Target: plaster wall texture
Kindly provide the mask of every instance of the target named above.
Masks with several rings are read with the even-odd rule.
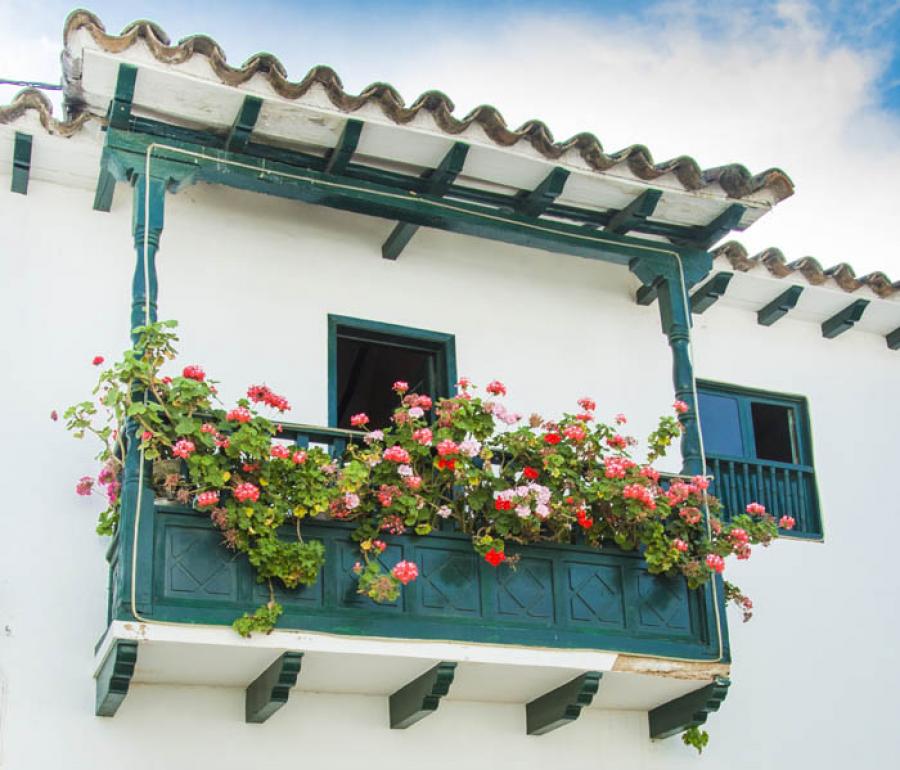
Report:
[[[894,657],[900,635],[894,550],[900,539],[900,505],[891,490],[900,420],[895,406],[900,360],[877,336],[853,331],[828,342],[815,324],[786,319],[770,328],[759,327],[753,313],[719,304],[695,321],[695,364],[698,377],[808,396],[826,542],[781,542],[728,572],[753,598],[759,610],[748,626],[730,614],[734,685],[720,712],[708,720],[713,743],[699,759],[676,739],[653,744],[647,737],[646,712],[587,710],[576,723],[541,738],[525,736],[521,705],[446,701],[438,713],[407,731],[389,731],[384,697],[298,693],[265,725],[243,724],[243,689],[135,684],[115,719],[93,717],[93,646],[104,629],[106,596],[105,543],[92,532],[99,501],[74,497],[74,480],[95,471],[91,444],[74,442],[48,414],[86,397],[96,373],[89,361],[97,353],[112,359],[127,343],[133,251],[130,240],[130,192],[120,184],[111,214],[93,212],[91,192],[33,180],[27,196],[4,194],[0,206],[0,349],[5,427],[0,444],[3,502],[0,512],[0,768],[197,767],[235,768],[302,763],[325,767],[562,767],[655,770],[659,768],[892,768],[900,765],[895,696],[900,684]],[[622,410],[634,435],[643,438],[672,403],[670,352],[660,330],[657,308],[634,304],[635,280],[624,268],[421,229],[397,263],[381,260],[380,247],[393,223],[219,188],[196,187],[169,198],[159,259],[160,317],[180,320],[182,363],[201,363],[229,401],[261,379],[289,397],[295,422],[327,422],[326,320],[328,312],[454,333],[460,372],[483,384],[496,377],[508,384],[510,409],[555,415],[589,393],[607,418]]]

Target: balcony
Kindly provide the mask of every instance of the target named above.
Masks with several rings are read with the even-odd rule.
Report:
[[[284,611],[273,634],[244,640],[229,627],[236,618],[266,602],[269,588],[258,582],[247,559],[224,548],[221,534],[204,513],[157,498],[140,521],[138,538],[126,523],[110,546],[109,630],[98,647],[98,713],[113,714],[121,699],[112,683],[127,692],[129,682],[252,686],[261,670],[279,680],[292,656],[304,655],[311,678],[300,677],[299,688],[389,695],[410,686],[444,666],[460,667],[452,697],[480,700],[490,692],[525,704],[555,687],[590,704],[597,680],[605,676],[594,706],[656,710],[684,698],[709,699],[712,678],[728,671],[727,631],[722,627],[722,652],[711,590],[689,590],[684,579],[650,574],[639,554],[610,548],[599,551],[576,542],[509,549],[522,557],[516,566],[491,567],[473,552],[468,535],[447,530],[420,537],[408,535],[386,537],[385,568],[403,559],[417,563],[420,575],[394,602],[378,604],[357,593],[353,566],[359,555],[350,524],[325,520],[304,526],[304,537],[323,541],[327,560],[316,584],[294,590],[275,589]],[[324,445],[335,458],[355,436],[347,431],[286,425],[282,436],[302,446]]]

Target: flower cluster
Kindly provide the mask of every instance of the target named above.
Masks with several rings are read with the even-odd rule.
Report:
[[[607,422],[597,415],[597,402],[588,396],[578,400],[578,410],[551,421],[535,414],[526,421],[500,402],[508,388],[498,380],[490,381],[482,398],[469,378],[460,378],[456,396],[435,400],[399,380],[392,385],[399,401],[387,428],[365,432],[371,421],[364,412],[352,416],[351,425],[361,430],[342,457],[332,457],[322,449],[296,446],[293,433],[257,414],[256,404],[282,412],[290,408],[287,400],[264,385],[249,386],[246,397],[229,409],[219,407],[214,384],[199,365],[184,366],[181,376],[162,376],[159,367],[176,356],[170,322],[144,327],[137,347],[100,376],[100,406],[88,401],[65,412],[68,427],[77,435],[92,432],[104,442],[102,474],[80,479],[75,491],[88,496],[98,483],[105,486],[109,507],[101,516],[101,531],[115,531],[123,456],[136,449],[166,469],[152,478],[158,495],[208,513],[229,547],[246,554],[262,580],[292,588],[317,581],[325,556],[323,543],[299,537],[304,518],[324,517],[352,523],[361,558],[353,570],[362,593],[376,601],[391,601],[418,576],[417,564],[403,559],[388,569],[383,563],[390,538],[406,534],[427,535],[438,525],[470,535],[475,552],[489,565],[500,570],[519,559],[518,548],[529,543],[582,541],[597,548],[612,544],[623,550],[640,549],[650,573],[681,573],[693,589],[724,572],[728,558],[749,559],[753,545],[766,545],[796,522],[789,516],[775,517],[757,502],[723,521],[719,502],[708,494],[709,478],[664,478],[652,465],[681,434],[678,417],[689,409],[679,400],[648,439],[646,463],[630,456],[637,439],[622,432],[628,420],[620,413]],[[274,596],[265,607],[237,622],[240,629],[257,631],[280,614]],[[745,613],[753,605],[735,587],[732,598]],[[104,408],[111,413],[101,428],[94,419]]]

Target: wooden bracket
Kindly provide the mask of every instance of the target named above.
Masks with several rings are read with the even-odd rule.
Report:
[[[543,735],[576,720],[584,707],[589,706],[598,690],[603,673],[596,671],[588,671],[554,690],[526,704],[526,715],[527,735]]]
[[[701,314],[714,304],[725,292],[734,273],[722,271],[715,274],[709,280],[696,290],[690,298],[691,311],[697,314]]]
[[[892,350],[896,350],[900,349],[900,326],[898,328],[886,335],[886,342],[888,347]]]
[[[757,316],[759,325],[770,326],[784,316],[795,307],[803,290],[803,286],[792,286],[758,311]]]
[[[621,235],[626,234],[652,215],[662,195],[662,191],[654,189],[647,189],[624,208],[614,214],[603,230]]]
[[[709,685],[660,706],[649,712],[649,720],[650,738],[655,739],[663,739],[682,732],[691,727],[696,727],[705,723],[709,713],[717,711],[726,696],[731,683],[728,678],[716,677]]]
[[[663,280],[662,278],[657,278],[652,283],[643,285],[637,290],[635,297],[637,304],[645,306],[649,306],[657,299],[659,287]]]
[[[262,104],[262,99],[248,94],[243,100],[242,105],[235,119],[225,144],[225,150],[231,152],[243,152],[249,142],[250,137],[258,119]]]
[[[391,695],[389,699],[390,723],[391,729],[405,729],[437,710],[442,697],[446,696],[453,681],[457,664],[453,662],[441,662],[422,675]]]
[[[521,194],[515,205],[516,212],[530,217],[538,217],[561,195],[570,172],[562,167],[556,167],[550,173],[534,190]]]
[[[673,242],[706,250],[736,227],[739,223],[745,211],[745,206],[738,204],[732,204],[706,225],[693,228],[690,235],[685,238],[674,238]]]
[[[289,651],[282,654],[251,684],[247,687],[245,695],[245,722],[250,723],[262,723],[288,702],[290,691],[296,683],[301,667],[303,653]]]
[[[32,135],[16,131],[14,139],[13,165],[12,170],[11,191],[26,195],[30,176],[32,149]]]
[[[137,67],[131,64],[119,63],[116,84],[114,94],[108,109],[107,116],[109,126],[116,129],[129,130],[130,125],[132,105],[134,96],[137,72]]]
[[[130,683],[133,676],[137,658],[138,645],[136,641],[122,640],[116,640],[109,652],[96,678],[95,716],[110,717],[114,716],[128,692]]]
[[[823,337],[830,339],[834,338],[847,331],[853,327],[855,323],[861,319],[866,308],[869,304],[869,300],[860,299],[855,301],[847,307],[822,323],[821,327]]]
[[[324,171],[325,174],[334,175],[342,174],[346,169],[358,145],[363,127],[363,122],[355,119],[348,119],[336,146],[329,153]]]
[[[444,157],[438,167],[427,172],[423,177],[426,181],[424,193],[438,198],[445,195],[462,170],[470,146],[462,142],[457,142]],[[396,260],[420,226],[405,222],[400,222],[395,227],[382,246],[382,255],[385,259]]]

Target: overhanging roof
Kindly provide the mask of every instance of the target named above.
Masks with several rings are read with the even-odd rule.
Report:
[[[555,142],[549,129],[541,121],[529,121],[516,130],[509,129],[499,111],[483,105],[461,119],[454,116],[452,100],[437,91],[425,92],[408,107],[393,87],[377,82],[356,95],[346,93],[337,74],[327,67],[315,67],[300,81],[290,81],[280,60],[268,54],[255,55],[240,68],[230,67],[220,46],[208,36],[191,36],[173,45],[164,31],[152,22],[140,21],[127,26],[120,35],[109,35],[100,20],[87,11],[72,12],[65,25],[64,76],[67,102],[75,114],[105,115],[116,86],[119,65],[126,62],[139,68],[132,109],[134,114],[196,129],[228,132],[248,95],[264,99],[252,136],[258,142],[323,155],[335,148],[350,117],[365,123],[355,156],[368,165],[418,175],[436,168],[456,142],[465,141],[470,147],[459,182],[473,188],[510,195],[533,190],[558,166],[570,172],[557,204],[597,212],[621,211],[651,187],[662,194],[649,220],[678,226],[705,227],[738,202],[745,208],[734,229],[743,230],[793,192],[793,184],[786,174],[776,168],[754,175],[738,164],[703,170],[687,155],[657,164],[643,145],[607,154],[593,134],[581,133],[563,142]]]

